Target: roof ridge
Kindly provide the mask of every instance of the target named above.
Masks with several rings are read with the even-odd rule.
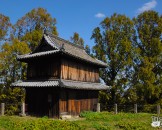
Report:
[[[59,46],[55,44],[55,43],[48,34],[47,36],[45,35],[43,35],[48,44],[54,48],[59,50]],[[54,43],[54,44],[53,45],[53,43]]]
[[[85,50],[84,47],[73,43],[58,36],[50,33],[51,32],[47,32],[44,34],[51,36],[49,37],[57,38],[59,40],[66,42],[66,43],[81,49],[84,50]]]

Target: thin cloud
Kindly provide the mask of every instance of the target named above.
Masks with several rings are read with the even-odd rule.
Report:
[[[95,14],[95,17],[98,18],[104,18],[105,16],[106,15],[102,13],[99,13]]]
[[[151,10],[151,9],[155,8],[157,4],[156,0],[153,0],[149,2],[144,4],[142,7],[137,10],[137,14],[139,14],[145,11]]]

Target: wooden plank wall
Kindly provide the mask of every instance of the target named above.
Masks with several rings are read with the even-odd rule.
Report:
[[[74,62],[75,61],[70,61],[66,59],[63,59],[61,62],[61,77],[62,79],[71,80],[79,81],[90,82],[99,82],[99,69],[92,65],[91,66],[89,65],[83,64],[76,61]]]
[[[47,61],[43,62],[36,62],[28,63],[27,78],[29,79],[33,79],[35,78],[39,79],[46,78],[44,79],[49,78],[59,78],[60,76],[60,66],[59,62],[54,62]]]
[[[64,113],[72,115],[78,115],[81,113],[79,112],[86,111],[96,111],[98,100],[98,91],[94,91],[78,90],[68,90],[70,91],[66,91],[66,96],[67,96],[66,100],[65,101],[63,96],[61,96],[60,101],[60,113]],[[64,95],[65,93],[64,91],[61,91],[62,95]]]
[[[67,96],[67,92],[65,91],[61,91],[60,96],[60,100],[59,98],[60,102],[59,105],[60,109],[60,113],[65,112],[67,112],[68,107]]]
[[[43,59],[36,60],[32,62],[28,63],[27,78],[30,79],[47,79],[51,78],[52,79],[59,78],[61,77],[62,79],[79,81],[90,82],[99,82],[99,68],[96,67],[96,66],[85,64],[82,63],[74,60],[74,61],[67,59],[62,59],[60,62],[60,58],[59,60],[57,56],[56,58],[51,58],[55,60],[48,59],[42,60]],[[61,68],[61,72],[60,70]]]

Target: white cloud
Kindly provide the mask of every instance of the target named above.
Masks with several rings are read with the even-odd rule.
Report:
[[[145,11],[151,10],[151,9],[155,8],[157,4],[156,0],[153,0],[149,2],[144,4],[142,7],[137,10],[138,15],[139,14]]]
[[[95,17],[98,18],[104,18],[105,16],[106,15],[102,13],[99,13],[95,14]]]

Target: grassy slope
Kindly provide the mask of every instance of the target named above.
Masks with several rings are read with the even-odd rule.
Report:
[[[23,129],[30,130],[53,130],[51,129],[60,130],[77,130],[81,129],[94,130],[102,130],[106,129],[118,130],[122,129],[127,130],[133,130],[131,129],[140,130],[150,130],[154,129],[151,126],[151,118],[152,114],[142,113],[135,114],[129,113],[120,113],[116,115],[112,114],[114,113],[103,112],[99,113],[91,112],[85,112],[80,115],[85,118],[85,120],[71,121],[54,120],[45,118],[24,117],[12,116],[8,116],[0,117],[0,130],[25,130]]]

